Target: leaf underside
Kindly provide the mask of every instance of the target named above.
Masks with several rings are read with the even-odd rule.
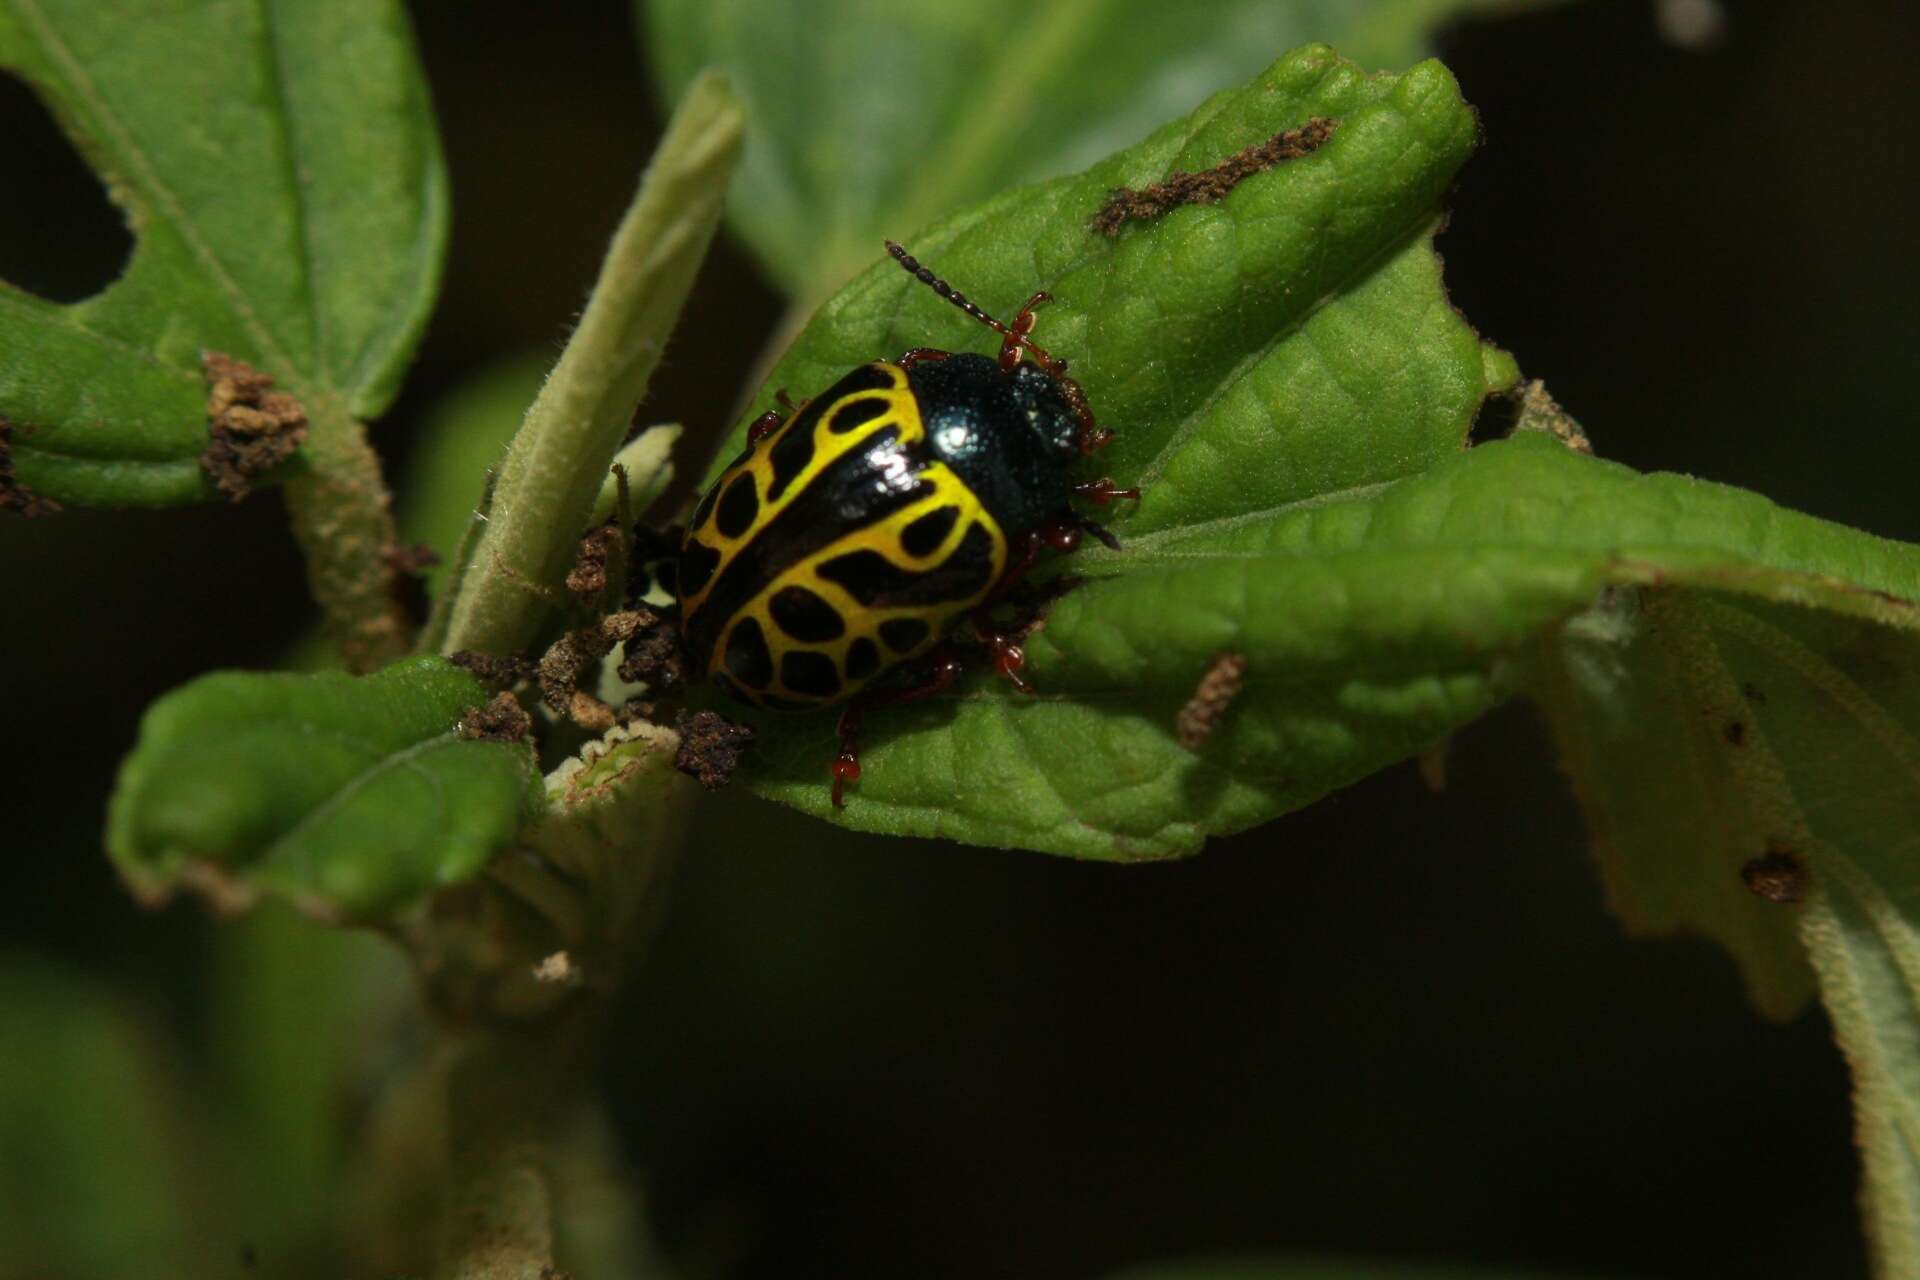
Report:
[[[0,282],[0,416],[13,422],[17,478],[40,495],[83,504],[156,506],[202,501],[213,495],[196,462],[208,442],[201,351],[233,354],[271,375],[302,401],[317,424],[378,415],[396,390],[437,288],[446,228],[446,184],[431,111],[403,13],[389,0],[348,0],[319,6],[278,0],[145,0],[133,5],[74,0],[0,0],[0,64],[33,86],[103,180],[137,237],[124,274],[102,293],[73,305],[57,305]]]
[[[1778,1017],[1793,1013],[1816,983],[1854,1075],[1857,1141],[1865,1163],[1865,1220],[1880,1275],[1920,1275],[1920,878],[1920,609],[1861,587],[1863,582],[1913,598],[1914,583],[1882,580],[1864,560],[1872,541],[1851,534],[1859,559],[1829,555],[1858,579],[1794,579],[1771,570],[1706,590],[1649,592],[1578,621],[1551,655],[1538,691],[1585,810],[1612,900],[1629,924],[1647,932],[1690,927],[1721,940],[1741,963],[1757,1005]]]

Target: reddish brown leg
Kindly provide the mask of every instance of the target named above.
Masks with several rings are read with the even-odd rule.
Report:
[[[997,670],[1021,693],[1032,695],[1037,691],[1020,672],[1025,662],[1024,650],[1021,645],[1000,629],[992,616],[992,604],[1025,575],[1034,563],[1043,544],[1064,552],[1076,549],[1080,538],[1080,521],[1063,519],[1052,522],[1030,533],[1010,558],[1008,565],[989,596],[989,602],[975,609],[970,617],[976,632],[989,647]]]
[[[907,687],[864,692],[853,699],[842,712],[838,727],[840,741],[839,752],[829,770],[832,780],[831,798],[834,808],[844,807],[844,786],[860,779],[861,771],[858,756],[858,739],[866,709],[916,701],[929,697],[949,687],[961,673],[961,663],[944,649],[937,649],[930,655],[933,665],[927,679],[918,684]]]
[[[780,408],[767,410],[750,424],[747,438],[749,444],[757,444],[776,431],[793,412],[795,407],[791,401],[785,388],[779,388],[774,396]]]
[[[918,364],[948,359],[951,353],[942,350],[930,348],[914,348],[902,354],[895,362],[902,369],[910,369]]]
[[[1020,363],[1023,348],[1030,346],[1026,339],[1036,324],[1034,309],[1052,300],[1051,295],[1044,291],[1037,291],[1016,315],[1003,338],[1003,342],[999,356],[999,364],[1002,370],[1009,372]],[[1054,362],[1058,365],[1057,372],[1065,371],[1065,362]]]
[[[1110,477],[1102,477],[1096,480],[1074,484],[1073,491],[1075,495],[1103,505],[1121,497],[1138,501],[1141,495],[1139,488],[1118,488]]]

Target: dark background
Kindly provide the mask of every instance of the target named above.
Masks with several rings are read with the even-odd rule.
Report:
[[[1700,940],[1629,941],[1605,909],[1572,802],[1537,719],[1515,706],[1460,734],[1438,796],[1406,765],[1180,864],[1119,869],[945,844],[859,838],[734,795],[702,817],[643,979],[623,1001],[604,1081],[663,1248],[697,1273],[748,1276],[1086,1276],[1152,1256],[1303,1251],[1515,1263],[1638,1277],[1862,1275],[1845,1071],[1818,1010],[1778,1027],[1749,1012],[1731,962]],[[1613,0],[1449,28],[1439,45],[1485,125],[1441,244],[1456,305],[1581,419],[1604,457],[1757,488],[1790,507],[1918,541],[1911,398],[1916,312],[1920,20],[1906,4],[1729,4],[1726,38],[1705,51],[1664,44],[1648,6]],[[309,623],[299,564],[271,496],[228,510],[98,513],[0,525],[0,631],[11,821],[0,864],[0,946],[45,955],[111,982],[197,1043],[211,923],[192,905],[148,914],[121,893],[98,849],[105,790],[146,702],[210,667],[269,667]],[[528,348],[556,350],[648,151],[658,118],[622,5],[574,3],[564,11],[495,0],[414,10],[453,173],[456,222],[447,286],[412,380],[376,441],[402,467],[420,414],[471,373]],[[83,296],[114,273],[117,223],[18,86],[0,79],[0,174],[36,173],[0,201],[0,275],[53,296]],[[648,417],[717,429],[781,304],[723,235],[656,386]]]

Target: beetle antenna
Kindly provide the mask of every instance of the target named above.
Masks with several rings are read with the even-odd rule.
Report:
[[[901,245],[890,240],[885,240],[887,250],[907,272],[945,299],[1010,342],[1027,350],[1044,369],[1058,377],[1064,373],[1067,365],[1030,340],[1024,331],[1009,327],[991,316],[943,279],[924,266]]]

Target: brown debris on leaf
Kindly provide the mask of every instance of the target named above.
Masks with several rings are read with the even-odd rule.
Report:
[[[627,683],[646,685],[650,694],[669,693],[679,688],[686,680],[686,657],[678,627],[651,609],[641,606],[628,611],[640,619],[634,634],[627,639],[624,656],[617,673]]]
[[[580,539],[574,564],[565,580],[565,588],[581,604],[591,604],[605,592],[609,584],[609,567],[625,542],[622,531],[610,521],[590,530]]]
[[[1765,854],[1745,862],[1740,871],[1742,881],[1751,892],[1770,902],[1785,905],[1797,904],[1805,900],[1811,876],[1797,853],[1781,841],[1769,841]]]
[[[484,707],[474,707],[466,709],[457,725],[458,737],[468,741],[518,742],[524,739],[532,730],[532,718],[512,694],[504,691],[499,693]]]
[[[236,502],[248,496],[255,478],[292,457],[306,438],[308,418],[304,407],[290,394],[273,391],[274,378],[231,356],[217,351],[202,352],[203,373],[209,388],[207,410],[211,442],[199,457],[202,470],[223,495]]]
[[[1327,117],[1313,117],[1297,128],[1277,133],[1268,139],[1245,148],[1208,169],[1196,172],[1175,171],[1162,181],[1139,188],[1115,188],[1089,224],[1094,231],[1115,238],[1128,221],[1156,219],[1183,205],[1217,203],[1248,177],[1313,153],[1332,136],[1339,122]]]
[[[681,739],[674,766],[682,773],[695,778],[708,790],[717,789],[730,781],[738,766],[741,757],[751,746],[754,736],[753,728],[732,722],[711,710],[691,711],[683,709],[676,714],[674,726]]]
[[[564,633],[550,646],[538,663],[537,676],[543,700],[555,712],[567,717],[583,728],[598,732],[617,722],[619,714],[602,700],[578,686],[582,675],[619,645],[631,639],[652,615],[641,611],[623,611],[603,617],[598,623]]]
[[[16,479],[12,455],[12,438],[14,423],[0,417],[0,511],[12,512],[26,518],[30,518],[58,513],[62,508],[58,502],[38,496]]]
[[[504,688],[532,679],[537,670],[537,665],[531,657],[525,654],[498,656],[472,650],[461,650],[448,656],[448,662],[467,671],[483,684],[495,688]]]
[[[1241,690],[1248,663],[1242,655],[1223,652],[1215,657],[1190,698],[1176,716],[1176,736],[1181,745],[1190,750],[1197,750],[1209,739]]]
[[[1531,431],[1550,435],[1574,452],[1592,455],[1594,450],[1579,423],[1557,403],[1547,391],[1543,380],[1535,379],[1526,383],[1514,393],[1518,397],[1519,411],[1512,434]]]

